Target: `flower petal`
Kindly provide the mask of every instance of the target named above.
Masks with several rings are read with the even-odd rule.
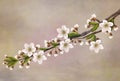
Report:
[[[101,40],[97,40],[96,43],[99,44],[101,43]]]
[[[30,43],[29,47],[30,45],[30,47],[34,47],[34,43]]]
[[[100,49],[104,49],[103,45],[99,45]]]
[[[95,53],[99,53],[99,49],[95,49]]]
[[[91,51],[94,50],[94,46],[92,44],[89,48]]]
[[[113,23],[112,22],[108,22],[109,26],[113,26]]]
[[[28,48],[29,46],[26,42],[24,45],[25,48]]]
[[[107,23],[108,21],[107,20],[103,20],[103,23]]]
[[[69,44],[69,48],[73,48],[73,45],[71,44]]]

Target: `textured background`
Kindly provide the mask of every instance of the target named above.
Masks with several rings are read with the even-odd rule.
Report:
[[[33,42],[36,44],[38,43],[42,45],[43,45],[44,38],[48,40],[53,38],[57,35],[56,28],[61,27],[61,25],[68,25],[66,26],[71,27],[76,23],[80,25],[80,29],[79,27],[80,32],[84,31],[85,30],[84,25],[86,23],[86,19],[90,17],[91,14],[96,13],[99,19],[103,19],[111,14],[120,8],[120,0],[0,0],[0,81],[120,81],[120,46],[119,42],[120,38],[120,30],[117,31],[119,32],[114,32],[114,39],[110,40],[103,34],[98,35],[102,38],[105,49],[105,50],[100,51],[99,55],[94,53],[95,52],[90,52],[87,46],[85,46],[81,47],[77,46],[68,53],[55,58],[56,57],[51,57],[41,65],[35,64],[36,63],[31,64],[31,68],[27,70],[25,69],[21,69],[17,68],[17,65],[15,71],[11,71],[7,69],[1,64],[3,60],[4,54],[12,55],[12,56],[16,54],[18,50],[23,48],[24,43],[28,43]],[[120,27],[120,18],[119,16],[116,20],[116,24]]]

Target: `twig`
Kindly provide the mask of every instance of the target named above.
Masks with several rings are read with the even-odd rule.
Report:
[[[78,35],[70,38],[71,39],[78,38],[82,39],[87,38],[85,37],[89,34],[96,34],[101,32],[101,30],[96,31],[91,33],[91,30],[87,30],[89,31],[85,31]],[[104,19],[108,20],[112,18],[115,18],[120,15],[120,9],[118,10],[114,13],[108,17]],[[49,48],[48,48],[45,50],[43,51],[47,51],[55,47],[51,47]],[[59,43],[58,46],[60,45]],[[99,19],[99,21],[100,21],[100,20]],[[83,38],[80,38],[81,37]]]
[[[105,19],[108,20],[112,18],[116,18],[119,14],[120,16],[120,9],[117,10],[117,11]]]

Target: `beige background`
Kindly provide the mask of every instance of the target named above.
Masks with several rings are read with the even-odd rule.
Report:
[[[71,49],[69,53],[62,55],[56,58],[55,57],[51,57],[41,65],[40,65],[33,63],[31,64],[31,68],[27,70],[25,69],[19,69],[17,65],[15,70],[11,71],[5,68],[5,66],[1,64],[3,61],[4,55],[6,54],[14,56],[17,52],[19,50],[23,48],[24,43],[28,43],[33,42],[36,44],[38,43],[42,45],[43,45],[43,41],[46,39],[48,40],[53,38],[57,36],[57,34],[56,29],[62,25],[68,25],[66,26],[71,27],[76,23],[80,25],[79,31],[81,32],[85,30],[84,25],[86,22],[87,18],[89,18],[91,14],[95,13],[98,17],[99,19],[103,19],[111,14],[120,8],[120,0],[0,0],[0,81],[120,81],[120,30],[117,31],[119,32],[114,32],[114,39],[110,40],[103,34],[99,34],[103,42],[103,44],[105,48],[105,50],[100,51],[99,55],[94,53],[94,52],[89,51],[88,46],[82,46],[84,47],[77,46],[73,49]],[[116,24],[120,27],[120,18],[119,16],[116,20]]]

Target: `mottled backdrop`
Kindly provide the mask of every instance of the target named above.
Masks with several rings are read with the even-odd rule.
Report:
[[[89,18],[91,14],[96,13],[99,19],[103,19],[111,14],[120,8],[120,0],[0,0],[0,81],[120,81],[120,29],[118,32],[114,32],[114,39],[110,40],[103,34],[98,34],[102,38],[105,49],[98,54],[96,54],[93,52],[89,51],[88,46],[84,46],[82,47],[76,46],[74,49],[70,50],[70,52],[55,58],[56,57],[51,57],[41,65],[34,63],[31,64],[31,68],[27,70],[25,69],[19,69],[17,65],[15,70],[11,71],[5,68],[5,66],[1,64],[3,60],[5,54],[12,55],[12,56],[18,53],[17,52],[17,51],[23,48],[24,43],[28,43],[33,42],[36,44],[38,43],[42,45],[44,40],[48,40],[53,38],[58,35],[57,34],[56,29],[62,25],[68,25],[66,26],[71,27],[75,24],[79,24],[80,26],[79,31],[81,32],[85,30],[84,25],[86,22],[87,18]],[[117,23],[120,27],[120,18],[119,16],[116,20],[116,25]]]

